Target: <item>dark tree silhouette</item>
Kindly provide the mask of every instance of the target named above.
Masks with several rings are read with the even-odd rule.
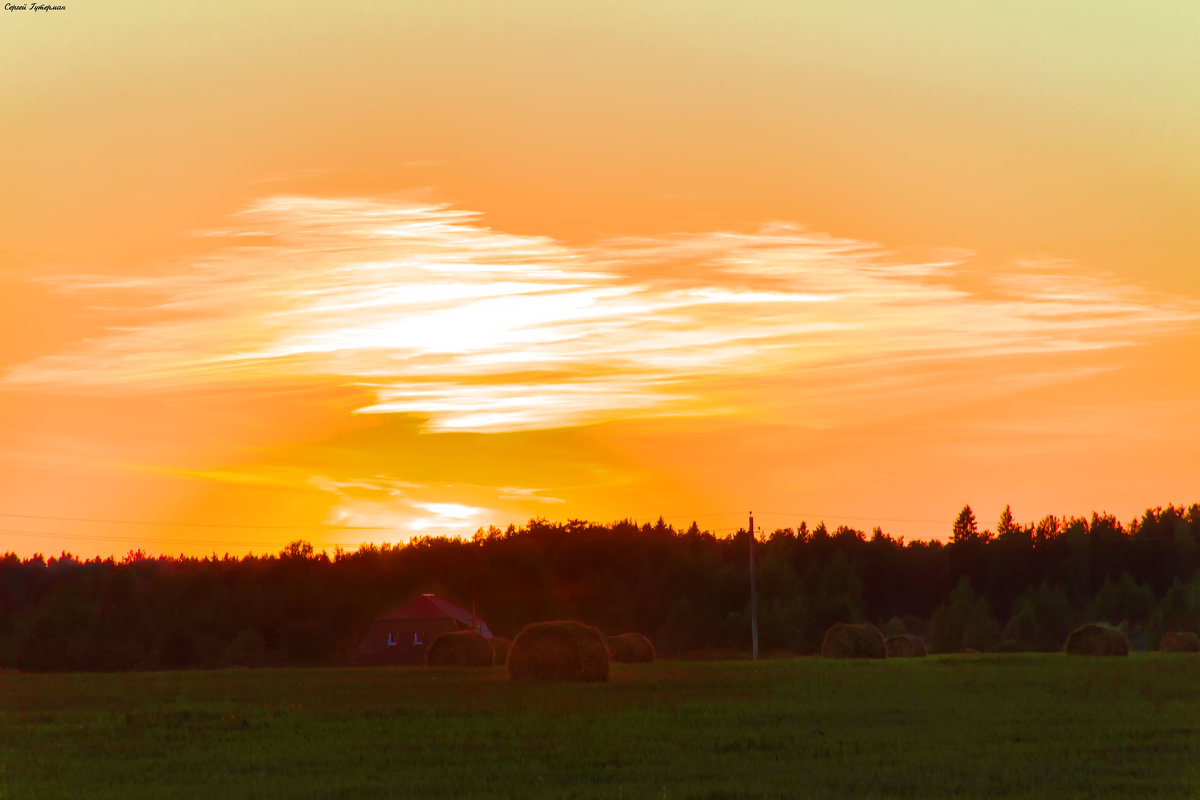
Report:
[[[955,543],[961,543],[970,541],[978,538],[978,529],[976,517],[970,505],[965,505],[958,515],[954,523],[952,535],[952,541]]]
[[[611,633],[637,630],[651,636],[662,655],[747,651],[749,636],[747,531],[721,539],[693,524],[681,533],[662,520],[643,524],[627,519],[608,524],[535,519],[520,527],[480,529],[472,539],[417,538],[404,545],[366,545],[353,552],[317,553],[309,542],[292,542],[275,556],[152,557],[134,551],[119,559],[0,555],[0,666],[36,670],[109,670],[271,664],[343,663],[375,616],[420,592],[433,591],[463,605],[476,598],[479,612],[496,634],[512,637],[527,623],[554,618],[581,618]],[[756,544],[760,639],[765,651],[815,652],[827,627],[837,622],[868,621],[924,636],[937,648],[1057,649],[1066,630],[1081,622],[1100,620],[1122,626],[1135,647],[1155,644],[1164,630],[1200,630],[1200,505],[1150,509],[1127,525],[1105,513],[1019,524],[1006,507],[993,538],[980,534],[970,505],[958,513],[949,542],[897,540],[877,527],[869,534],[843,525],[831,534],[824,524],[776,530]]]

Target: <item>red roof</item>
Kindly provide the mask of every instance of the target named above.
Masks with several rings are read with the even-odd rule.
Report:
[[[450,618],[468,627],[477,627],[483,636],[493,636],[484,621],[470,612],[432,593],[424,593],[405,604],[391,610],[376,618],[376,620],[421,620]]]

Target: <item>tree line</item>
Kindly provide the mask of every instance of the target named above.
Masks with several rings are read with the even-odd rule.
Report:
[[[401,545],[365,545],[354,551],[315,552],[310,543],[294,541],[276,555],[159,557],[131,551],[122,559],[0,556],[0,667],[34,670],[117,670],[273,664],[343,664],[375,616],[421,592],[434,592],[478,612],[496,634],[512,637],[528,622],[557,618],[580,618],[611,634],[634,630],[650,635],[663,655],[729,654],[749,650],[749,532],[721,538],[696,526],[679,531],[660,519],[656,523],[531,520],[523,526],[481,529],[470,539],[418,538]],[[843,621],[871,621],[886,632],[920,634],[933,650],[1058,650],[1075,624],[1103,620],[1123,628],[1135,648],[1153,649],[1165,630],[1200,630],[1200,506],[1153,508],[1126,525],[1107,513],[1018,524],[1007,507],[994,529],[981,530],[969,505],[959,514],[948,541],[912,541],[844,526],[829,531],[824,524],[778,529],[755,542],[760,647],[767,652],[814,653],[829,625]]]

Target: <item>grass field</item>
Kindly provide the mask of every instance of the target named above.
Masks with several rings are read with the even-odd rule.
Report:
[[[1138,653],[1126,659],[1087,659],[1053,655],[956,655],[924,659],[853,662],[813,659],[615,664],[610,683],[595,685],[512,684],[503,669],[280,669],[108,674],[0,674],[0,798],[119,797],[701,797],[1200,797],[1200,657]]]

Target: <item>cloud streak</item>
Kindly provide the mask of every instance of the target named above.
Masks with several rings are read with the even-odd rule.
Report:
[[[114,308],[114,327],[70,352],[45,356],[10,370],[5,385],[113,392],[173,389],[224,382],[314,375],[366,387],[376,398],[357,413],[417,415],[428,430],[497,432],[580,425],[633,416],[736,413],[742,400],[711,388],[734,379],[838,373],[849,387],[857,375],[888,373],[908,390],[921,389],[921,364],[1005,356],[1110,350],[1195,323],[1197,307],[1054,262],[1018,264],[980,289],[966,289],[960,279],[971,256],[957,253],[937,260],[906,261],[871,244],[823,236],[778,223],[750,233],[713,232],[605,241],[589,247],[569,247],[545,237],[511,235],[484,227],[478,215],[443,205],[283,196],[263,199],[232,218],[227,229],[210,233],[229,244],[189,266],[151,277],[59,276],[54,284]]]
[[[428,487],[383,476],[340,481],[324,476],[314,476],[307,480],[309,484],[336,497],[337,503],[330,513],[327,524],[339,526],[376,528],[383,531],[416,533],[421,534],[460,530],[473,525],[479,527],[488,517],[489,509],[464,503],[423,499],[420,495],[429,494]]]

